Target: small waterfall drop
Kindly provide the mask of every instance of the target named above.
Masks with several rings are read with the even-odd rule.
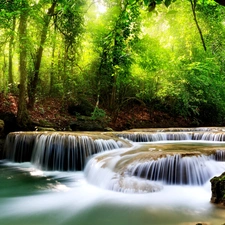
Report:
[[[87,164],[84,171],[87,179],[89,183],[93,184],[102,188],[118,192],[129,193],[145,193],[154,192],[162,190],[163,186],[162,187],[161,182],[157,182],[148,180],[141,179],[137,177],[133,176],[129,176],[123,169],[121,169],[119,164],[127,161],[129,157],[121,157],[120,153],[126,151],[124,148],[119,150],[114,150],[110,152],[101,154],[91,158]]]
[[[4,150],[3,154],[5,158],[11,161],[22,162],[30,161],[32,156],[32,148],[33,148],[36,136],[28,134],[26,135],[21,134],[23,133],[17,132],[16,133],[10,134],[7,135],[5,143]]]
[[[218,150],[215,152],[216,153],[212,155],[212,158],[217,161],[224,161],[225,163],[225,150]]]
[[[17,162],[25,162],[30,161],[39,168],[46,170],[63,170],[68,171],[83,170],[87,159],[92,155],[101,152],[105,151],[119,148],[122,146],[122,142],[111,139],[93,138],[90,136],[84,135],[80,135],[69,133],[39,133],[37,132],[33,133],[20,132],[16,133],[12,133],[7,136],[5,148],[5,154],[7,159]]]
[[[143,162],[137,163],[134,167],[133,165],[128,168],[128,173],[132,176],[143,178],[149,180],[157,181],[161,181],[166,184],[191,185],[203,185],[207,181],[213,176],[213,171],[211,171],[211,167],[207,167],[207,163],[210,163],[210,158],[203,155],[197,156],[187,157],[183,157],[179,154],[175,154],[177,155],[172,155],[154,160],[142,163]]]
[[[225,132],[216,132],[208,131],[204,132],[200,131],[182,132],[184,131],[170,132],[162,132],[156,131],[158,132],[126,132],[117,134],[117,136],[135,142],[146,142],[167,141],[181,141],[188,140],[201,141],[205,141],[224,142],[225,140]]]
[[[190,145],[188,145],[189,150],[185,150],[180,152],[176,149],[180,149],[180,145],[176,144],[159,144],[152,148],[152,144],[146,144],[138,144],[128,149],[121,149],[108,152],[92,157],[85,167],[85,174],[88,181],[93,184],[102,188],[119,192],[132,193],[143,193],[154,192],[162,190],[165,185],[199,186],[205,185],[213,176],[221,174],[225,169],[225,150],[215,150],[217,147],[211,149],[211,145],[206,143],[202,144],[194,145],[192,150]],[[164,147],[163,151],[161,150],[162,146]],[[200,151],[196,151],[196,146],[197,148]]]
[[[84,170],[87,180],[91,183],[102,188],[119,192],[140,193],[153,192],[160,191],[166,185],[185,185],[200,186],[205,184],[212,177],[225,171],[225,135],[224,128],[202,129],[196,129],[192,128],[186,130],[178,129],[154,130],[143,131],[108,132],[102,133],[92,132],[19,132],[11,133],[7,136],[4,153],[5,159],[16,162],[30,162],[36,166],[40,170],[77,171]]]

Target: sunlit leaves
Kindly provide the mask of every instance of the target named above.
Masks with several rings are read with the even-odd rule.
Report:
[[[57,10],[58,10],[55,16],[55,23],[58,30],[64,35],[66,44],[69,46],[73,45],[77,40],[82,31],[83,25],[83,17],[82,8],[86,1],[82,0],[76,1],[76,2],[68,0],[69,1],[65,0],[59,5],[58,6]]]
[[[165,0],[165,3],[166,7],[169,7],[172,1],[173,0]]]

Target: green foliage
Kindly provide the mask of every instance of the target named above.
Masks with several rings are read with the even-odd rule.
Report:
[[[105,119],[106,115],[106,112],[102,109],[101,109],[96,106],[93,112],[92,113],[91,119],[94,120],[101,120]]]
[[[223,87],[225,79],[225,23],[224,19],[225,8],[212,0],[197,0],[196,11],[198,20],[208,49],[204,53],[198,31],[195,26],[189,1],[161,0],[104,0],[95,2],[82,0],[75,1],[71,0],[53,0],[27,1],[27,5],[22,7],[23,0],[2,0],[0,4],[0,48],[1,52],[0,61],[0,85],[1,91],[8,91],[8,60],[10,53],[13,60],[13,76],[15,84],[19,82],[19,69],[18,60],[21,52],[24,48],[27,53],[28,80],[26,83],[29,88],[35,69],[38,49],[42,50],[41,61],[37,83],[37,98],[50,95],[60,97],[64,100],[69,95],[76,99],[82,93],[86,99],[97,102],[100,106],[106,108],[115,119],[119,111],[129,99],[138,99],[145,102],[150,110],[163,110],[175,116],[181,115],[194,118],[197,122],[206,121],[210,123],[223,122],[225,113],[225,92]],[[28,12],[26,37],[20,37],[25,44],[21,49],[17,34],[20,15],[24,12]],[[106,114],[104,110],[96,107],[92,114],[93,119],[105,118]],[[54,1],[56,5],[54,13],[49,14],[48,10]],[[15,39],[10,43],[10,39],[13,35]],[[9,54],[9,44],[12,48]],[[16,20],[16,27],[12,25]],[[49,21],[50,16],[55,18]]]
[[[139,5],[137,1],[124,1],[123,4],[116,3],[114,7],[108,11],[110,16],[112,11],[114,15],[109,27],[108,32],[103,32],[96,42],[98,46],[97,50],[100,55],[100,64],[96,76],[98,88],[100,96],[101,102],[105,102],[105,106],[111,110],[112,114],[119,108],[123,100],[124,96],[125,87],[128,83],[130,74],[130,68],[132,64],[132,43],[138,40],[136,39],[140,29],[139,24]]]
[[[64,37],[67,48],[69,48],[74,45],[76,45],[79,39],[79,37],[83,30],[83,13],[82,11],[85,4],[85,0],[78,0],[74,1],[70,0],[65,0],[60,2],[62,3],[57,5],[57,12],[55,16],[54,22],[57,28]]]

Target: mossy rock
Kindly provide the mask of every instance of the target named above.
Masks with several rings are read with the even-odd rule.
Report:
[[[218,177],[214,177],[210,180],[211,184],[211,189],[212,193],[211,200],[212,203],[225,205],[225,172],[223,173],[219,176]]]
[[[84,118],[80,119],[79,119],[71,124],[70,127],[72,130],[73,131],[105,131],[106,126],[105,123],[101,123],[100,121],[88,119],[85,120]]]
[[[39,125],[42,127],[52,127],[55,125],[50,122],[45,120],[44,120],[39,120]]]
[[[35,129],[37,131],[55,131],[55,129],[50,127],[44,127],[36,126]]]
[[[92,112],[94,111],[94,107],[87,99],[83,98],[79,98],[77,101],[73,101],[69,103],[68,108],[68,112],[72,115],[74,115],[79,116],[77,115],[91,116]]]
[[[4,122],[4,133],[7,134],[10,132],[17,131],[18,129],[18,127],[16,117],[14,114],[10,113],[0,113],[0,120],[3,120]]]
[[[4,125],[5,125],[3,120],[0,119],[0,132],[1,134],[4,130]]]

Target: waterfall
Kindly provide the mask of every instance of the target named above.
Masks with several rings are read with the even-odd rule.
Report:
[[[5,143],[3,155],[6,159],[17,162],[23,162],[30,161],[32,156],[32,149],[34,145],[35,139],[36,138],[35,135],[30,135],[30,133],[29,133],[26,135],[24,135],[24,133],[17,132],[12,134],[7,135]]]
[[[221,174],[225,169],[225,150],[220,145],[212,146],[212,144],[207,142],[203,143],[194,143],[194,145],[189,144],[186,146],[184,142],[185,149],[181,149],[182,145],[168,142],[167,144],[163,143],[155,145],[151,143],[139,143],[130,148],[116,150],[93,156],[85,168],[85,174],[88,181],[93,184],[102,188],[119,192],[132,193],[143,193],[154,192],[162,190],[165,185],[201,186],[205,185],[213,176]]]
[[[207,166],[207,162],[209,161],[209,157],[202,155],[198,156],[186,157],[182,157],[178,154],[175,155],[170,155],[166,157],[161,158],[142,163],[142,162],[136,164],[136,165],[128,167],[128,172],[131,176],[135,176],[149,180],[160,181],[167,184],[177,184],[182,185],[186,184],[191,185],[203,185],[206,181],[210,179],[213,174]]]
[[[214,128],[203,131],[200,129],[191,129],[185,132],[181,129],[173,130],[168,128],[166,131],[150,130],[145,132],[137,131],[133,132],[129,131],[123,132],[106,132],[102,133],[92,132],[17,132],[8,134],[5,145],[4,154],[5,159],[17,162],[30,162],[40,169],[45,170],[74,171],[84,170],[87,180],[91,183],[106,189],[122,192],[151,192],[160,191],[164,185],[192,185],[197,186],[204,185],[212,176],[217,175],[225,170],[225,143],[224,145],[225,136],[222,130]]]
[[[214,160],[219,161],[225,161],[225,151],[223,150],[218,150],[214,153],[216,154],[212,154],[214,155],[212,156]]]
[[[45,170],[64,170],[68,171],[81,170],[84,168],[86,161],[91,155],[108,150],[116,149],[122,147],[122,142],[111,139],[95,139],[90,136],[84,135],[80,135],[69,133],[54,133],[49,132],[45,133],[31,132],[18,132],[16,133],[12,133],[7,136],[5,148],[5,155],[7,159],[17,162],[25,162],[29,161],[38,167]]]
[[[161,132],[157,132],[155,133],[125,133],[117,134],[117,136],[122,138],[130,140],[134,142],[151,142],[160,141],[177,140],[191,140],[191,134],[187,133],[169,133]]]
[[[118,192],[129,193],[146,193],[159,191],[163,188],[160,182],[156,182],[148,180],[140,179],[136,177],[128,176],[126,172],[118,170],[118,162],[123,161],[123,162],[127,160],[126,156],[121,158],[120,153],[127,150],[121,149],[112,151],[109,153],[105,153],[97,155],[89,160],[85,168],[85,172],[86,178],[88,182],[102,188]]]
[[[209,131],[205,132],[200,131],[198,132],[179,132],[181,131],[175,132],[160,132],[156,131],[158,132],[145,132],[147,133],[140,132],[136,132],[134,133],[130,132],[126,132],[117,134],[117,136],[135,142],[147,142],[166,141],[179,141],[186,140],[205,141],[216,141],[221,142],[225,141],[225,133],[223,132],[213,132]]]

